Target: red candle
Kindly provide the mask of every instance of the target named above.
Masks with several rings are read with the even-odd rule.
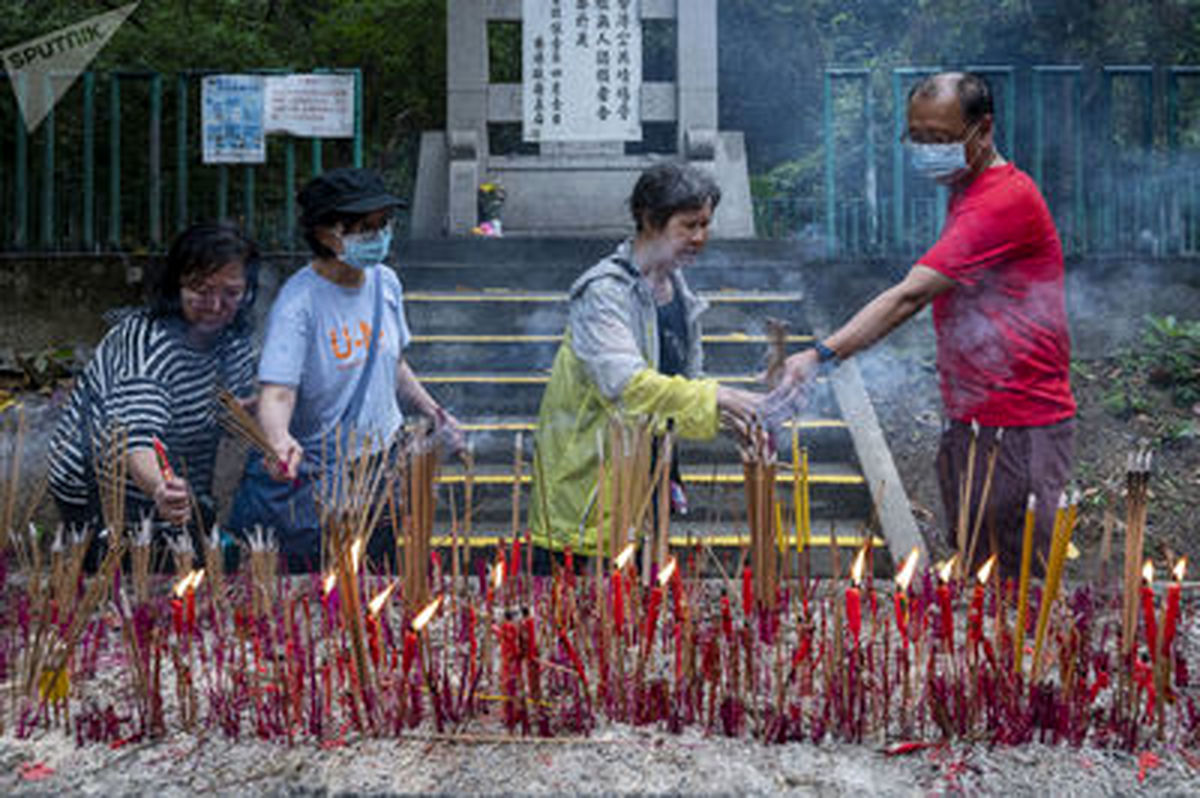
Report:
[[[416,656],[418,647],[418,638],[416,632],[409,630],[405,635],[402,657],[402,671],[404,679],[407,681],[409,676],[412,664]]]
[[[620,569],[613,571],[611,579],[612,600],[613,608],[613,620],[614,628],[619,634],[624,627],[624,593],[622,585],[622,579]]]
[[[953,620],[949,582],[956,557],[951,557],[951,559],[945,562],[939,570],[939,583],[936,590],[941,616],[941,639],[947,651],[952,653],[954,648],[953,635]]]
[[[1150,560],[1146,560],[1143,569],[1143,584],[1141,590],[1141,599],[1147,647],[1152,660],[1157,658],[1156,640],[1157,634],[1154,605],[1155,599],[1152,583],[1154,572],[1153,565]]]
[[[564,565],[566,584],[573,589],[575,582],[575,578],[573,556],[572,547],[566,546],[564,550]]]
[[[743,568],[742,581],[742,596],[743,612],[747,618],[751,615],[753,606],[753,576],[751,567],[747,565]]]
[[[527,657],[530,661],[536,661],[538,658],[535,623],[533,614],[527,614],[523,621],[524,643],[525,652]]]
[[[645,623],[643,634],[643,642],[644,650],[648,653],[652,647],[654,635],[657,623],[657,619],[663,595],[662,585],[657,584],[651,588],[647,605]]]
[[[861,599],[859,587],[852,585],[845,591],[845,605],[848,625],[856,646],[859,642],[861,630]]]
[[[856,557],[851,570],[851,584],[845,592],[845,606],[848,625],[856,647],[859,643],[861,631],[861,592],[858,586],[861,579],[865,561],[866,548],[862,547]]]
[[[177,637],[182,637],[183,629],[183,601],[179,598],[172,598],[170,602],[172,611],[173,623],[175,633]]]
[[[189,587],[186,596],[186,628],[188,636],[193,636],[196,624],[195,601],[195,588]]]
[[[378,669],[380,665],[381,657],[381,649],[378,619],[373,614],[368,614],[366,618],[366,628],[370,655],[373,665]]]
[[[983,606],[986,586],[991,571],[995,563],[995,555],[986,561],[977,574],[977,582],[974,588],[968,619],[969,628],[968,635],[968,640],[971,645],[977,645],[982,639]]]
[[[1181,589],[1181,583],[1186,570],[1187,558],[1182,556],[1177,562],[1173,570],[1174,582],[1168,587],[1166,608],[1163,624],[1163,653],[1170,653],[1176,631],[1180,611]]]
[[[907,628],[908,616],[908,600],[906,592],[899,590],[894,595],[894,601],[895,623],[902,642],[903,647],[907,649],[909,642]]]
[[[727,595],[723,593],[721,597],[721,606],[722,628],[724,634],[727,640],[732,640],[733,634],[732,617],[729,599]]]

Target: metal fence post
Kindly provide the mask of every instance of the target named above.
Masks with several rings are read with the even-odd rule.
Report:
[[[95,243],[95,154],[94,150],[95,140],[95,114],[94,91],[95,86],[94,73],[89,71],[83,74],[83,171],[82,243],[85,250],[91,250]]]
[[[182,232],[188,225],[188,191],[189,175],[187,123],[188,124],[189,84],[190,75],[181,72],[177,77],[176,82],[176,222],[177,232]]]
[[[42,85],[34,90],[41,90],[48,109],[45,117],[42,122],[43,158],[41,181],[40,236],[40,243],[43,249],[49,250],[55,245],[54,212],[55,175],[55,115],[53,99],[53,76],[45,73],[42,77]]]
[[[116,72],[110,72],[110,79],[109,192],[109,243],[114,249],[119,249],[121,245],[121,157],[120,134],[120,75]]]
[[[150,105],[148,138],[149,142],[149,171],[148,204],[149,233],[151,244],[156,247],[160,246],[163,240],[162,207],[162,164],[161,160],[162,146],[162,75],[156,72],[150,76]]]
[[[836,223],[836,183],[835,164],[836,134],[833,123],[832,70],[826,69],[823,76],[823,113],[822,118],[824,145],[825,220],[826,256],[833,257],[838,251]]]

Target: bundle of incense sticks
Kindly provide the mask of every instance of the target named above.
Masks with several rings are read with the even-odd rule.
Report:
[[[333,463],[323,471],[318,487],[318,505],[322,526],[324,554],[336,587],[352,653],[354,674],[352,699],[357,711],[374,723],[369,696],[373,682],[364,633],[364,618],[359,576],[370,538],[388,504],[383,498],[394,486],[387,447],[369,435],[358,436],[353,430],[344,435],[338,429]]]
[[[0,428],[3,432],[4,448],[0,453],[0,552],[9,547],[9,538],[16,530],[26,528],[46,492],[47,480],[44,476],[36,482],[35,488],[22,503],[20,488],[27,423],[24,407],[18,404],[12,411],[6,411],[7,417]]]
[[[97,481],[103,519],[108,530],[115,536],[122,533],[125,523],[126,492],[128,481],[128,432],[123,426],[113,424],[102,438],[93,438],[94,471]]]
[[[1041,673],[1042,661],[1041,655],[1052,608],[1057,598],[1066,561],[1066,556],[1077,514],[1078,502],[1078,494],[1074,495],[1069,502],[1065,492],[1060,501],[1055,517],[1048,563],[1046,569],[1046,575],[1036,628],[1031,677],[1031,681],[1037,682]]]
[[[651,455],[654,436],[649,422],[642,418],[628,424],[614,418],[609,422],[607,454],[601,454],[600,481],[598,488],[601,526],[604,518],[605,504],[609,514],[609,537],[602,555],[611,558],[621,552],[629,542],[635,542],[654,496],[659,477],[651,474]],[[649,585],[649,556],[644,554],[642,580]],[[666,460],[661,458],[655,471],[666,467]]]
[[[776,525],[777,519],[775,490],[776,470],[776,458],[768,430],[759,422],[754,422],[750,427],[748,439],[740,446],[746,499],[755,605],[774,609],[778,584],[779,556]]]
[[[256,525],[255,529],[247,536],[246,543],[248,552],[251,598],[251,609],[255,618],[267,617],[275,603],[274,594],[277,583],[278,557],[278,548],[273,534]],[[214,580],[213,589],[217,587]]]
[[[1151,464],[1151,451],[1143,450],[1128,456],[1126,475],[1126,518],[1122,628],[1122,653],[1126,658],[1132,654],[1136,638],[1140,572],[1142,567],[1147,510],[1148,488]]]
[[[405,508],[403,529],[404,569],[404,594],[410,610],[414,611],[429,604],[430,590],[428,574],[436,498],[435,486],[440,458],[440,450],[435,436],[431,435],[427,424],[422,422],[413,425],[405,449],[404,480]],[[519,500],[514,496],[514,508]]]
[[[262,454],[273,463],[278,456],[254,415],[228,390],[219,387],[217,391],[217,398],[222,412],[218,415],[221,425],[231,436],[247,444]]]

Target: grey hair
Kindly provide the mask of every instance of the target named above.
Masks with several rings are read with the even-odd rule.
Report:
[[[632,192],[629,203],[637,231],[641,232],[648,222],[651,229],[658,230],[666,226],[672,216],[678,212],[699,210],[710,202],[714,211],[721,200],[721,190],[713,178],[701,169],[685,163],[669,162],[650,167],[641,174]]]

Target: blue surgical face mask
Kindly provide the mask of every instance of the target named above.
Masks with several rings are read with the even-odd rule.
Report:
[[[913,169],[918,175],[942,183],[950,183],[968,168],[964,142],[942,143],[920,143],[910,142],[908,146]]]
[[[974,126],[967,134],[963,141],[944,143],[927,143],[908,141],[911,166],[918,175],[945,184],[951,184],[969,169],[966,146],[978,130],[978,126]]]
[[[342,236],[343,249],[339,256],[340,260],[357,269],[365,269],[373,267],[382,262],[389,253],[392,239],[390,224],[378,231],[366,233],[348,234]]]

